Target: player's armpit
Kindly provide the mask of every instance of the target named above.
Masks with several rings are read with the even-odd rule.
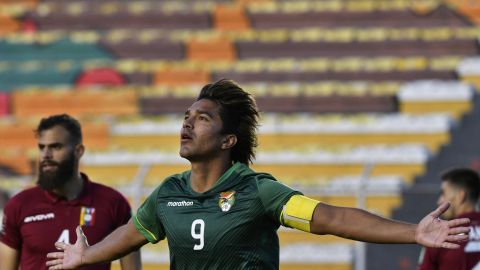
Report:
[[[280,218],[281,224],[285,226],[298,229],[303,231],[310,232],[310,222],[312,219],[314,211],[319,201],[312,199],[302,195],[293,195],[289,200],[284,206]]]

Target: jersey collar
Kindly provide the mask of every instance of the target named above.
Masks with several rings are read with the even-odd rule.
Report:
[[[227,179],[232,180],[231,177],[234,174],[244,170],[248,167],[243,164],[239,162],[236,162],[220,177],[210,190],[206,191],[203,193],[199,193],[193,190],[191,186],[190,177],[191,171],[188,171],[184,176],[186,180],[189,189],[192,194],[203,195],[207,195],[213,192],[217,192],[217,189],[225,184],[229,184],[227,180]]]
[[[65,200],[60,197],[58,197],[55,193],[48,191],[44,190],[44,193],[46,197],[52,204],[56,204],[77,205],[91,205],[93,198],[92,191],[91,193],[92,187],[92,183],[86,174],[82,173],[81,174],[81,178],[83,179],[83,183],[84,183],[83,189],[79,196],[75,199],[70,201]]]

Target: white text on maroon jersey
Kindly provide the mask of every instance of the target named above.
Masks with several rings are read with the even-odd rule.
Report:
[[[54,213],[48,213],[46,214],[40,214],[32,216],[29,216],[24,219],[24,223],[28,223],[37,221],[41,221],[49,219],[53,219],[55,217]]]

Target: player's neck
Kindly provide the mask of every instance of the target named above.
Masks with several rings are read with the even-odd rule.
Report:
[[[54,190],[54,191],[58,196],[63,197],[68,201],[76,199],[80,194],[83,190],[84,182],[80,174],[81,173],[76,173],[70,180],[66,182],[62,188]]]
[[[191,170],[190,183],[191,187],[195,192],[202,193],[207,191],[211,189],[220,178],[232,165],[231,160],[227,159],[218,159],[205,162],[191,162]]]
[[[474,212],[476,211],[475,206],[470,204],[465,203],[457,207],[456,211],[455,216],[459,216],[467,213]]]

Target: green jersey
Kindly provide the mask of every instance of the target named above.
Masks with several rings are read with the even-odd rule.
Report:
[[[204,193],[198,193],[192,190],[190,183],[190,171],[168,177],[146,200],[139,209],[134,219],[134,223],[138,231],[154,244],[167,237],[170,253],[170,269],[279,269],[279,243],[277,233],[280,223],[280,217],[283,207],[291,196],[300,193],[278,182],[269,174],[257,173],[241,163],[236,163],[220,178],[212,189]]]

